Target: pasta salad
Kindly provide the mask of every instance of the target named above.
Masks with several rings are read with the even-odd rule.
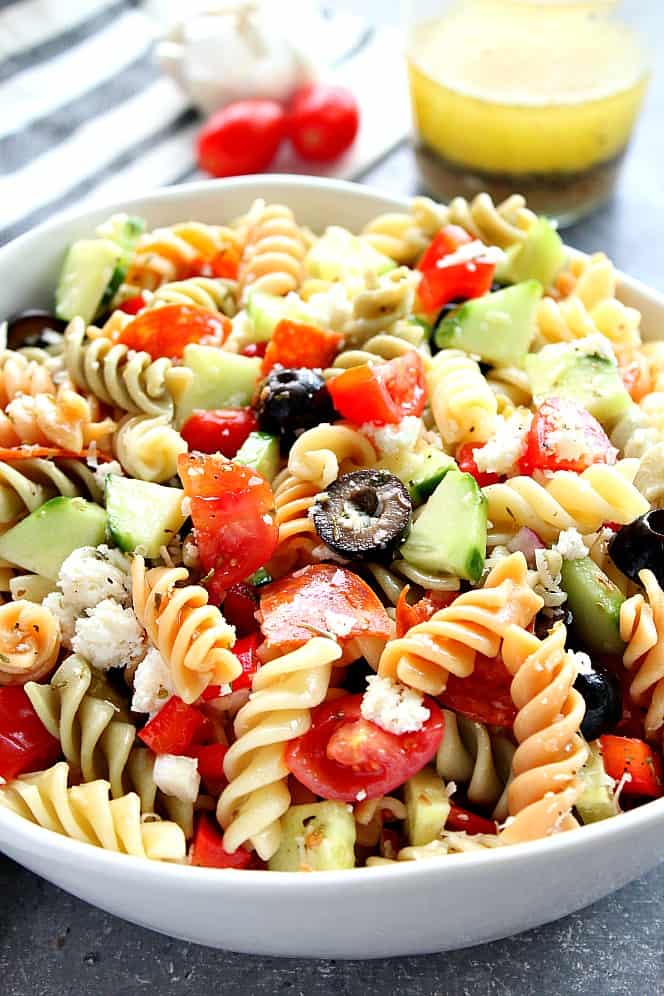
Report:
[[[245,216],[223,225],[191,221],[149,231],[141,219],[118,214],[66,250],[51,312],[29,311],[8,320],[0,360],[0,707],[0,805],[49,830],[96,846],[149,859],[218,868],[312,871],[381,865],[511,845],[573,830],[663,796],[661,758],[664,717],[664,344],[641,342],[639,313],[616,297],[616,272],[606,256],[568,253],[554,227],[516,196],[496,205],[484,194],[445,206],[417,197],[407,211],[380,215],[357,234],[337,225],[317,234],[299,224],[288,206],[256,201]]]

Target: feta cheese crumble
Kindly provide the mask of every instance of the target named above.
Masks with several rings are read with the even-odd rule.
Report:
[[[569,528],[561,532],[558,540],[553,549],[557,551],[565,560],[575,560],[585,558],[589,553],[589,549],[585,544],[581,535],[576,528]]]
[[[103,544],[96,548],[89,546],[76,549],[66,558],[61,567],[57,581],[57,586],[62,592],[65,603],[75,616],[81,614],[86,608],[92,608],[106,598],[111,598],[123,605],[129,605],[131,590],[129,558]]]
[[[51,592],[43,599],[42,604],[58,621],[60,628],[62,645],[67,649],[71,649],[71,642],[74,635],[74,630],[76,618],[76,613],[72,607],[66,604],[63,595],[59,592]]]
[[[184,802],[194,803],[197,799],[200,787],[200,776],[198,772],[198,762],[197,758],[168,754],[161,754],[156,757],[153,770],[154,781],[158,789],[167,795],[175,797]]]
[[[175,691],[169,666],[155,648],[149,648],[145,656],[138,665],[133,679],[134,689],[131,705],[132,710],[139,713],[146,713],[153,717],[170,698]]]
[[[395,425],[386,425],[369,422],[360,425],[360,431],[372,441],[381,455],[389,455],[394,454],[404,449],[410,449],[415,445],[422,429],[422,420],[416,416],[407,416]]]
[[[124,607],[112,599],[104,599],[94,607],[86,609],[84,614],[76,620],[71,645],[72,650],[86,658],[93,667],[106,671],[111,668],[126,666],[141,658],[145,648],[143,631],[132,609]]]
[[[125,476],[120,462],[114,460],[100,465],[96,469],[93,475],[97,484],[103,491],[106,483],[106,478],[110,475]]]
[[[586,675],[594,672],[590,656],[584,652],[568,650],[567,655],[574,665],[577,673]]]
[[[424,706],[422,695],[410,688],[385,677],[374,675],[367,678],[367,687],[361,703],[361,714],[364,719],[374,722],[383,729],[397,735],[420,730],[430,715],[429,709]]]
[[[461,246],[453,252],[448,254],[436,261],[436,268],[441,269],[473,261],[496,264],[506,260],[506,253],[497,246],[488,246],[478,239]]]
[[[496,430],[492,438],[486,442],[484,446],[475,450],[473,455],[476,465],[481,472],[501,474],[507,474],[511,472],[524,449],[527,434],[533,417],[531,412],[517,410],[507,419],[503,416],[497,416]]]

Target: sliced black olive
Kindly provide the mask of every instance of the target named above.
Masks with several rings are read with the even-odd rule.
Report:
[[[335,419],[337,415],[324,379],[319,371],[309,369],[275,367],[264,381],[259,394],[257,411],[260,429],[279,437],[282,451],[286,452],[296,439],[298,432]]]
[[[45,332],[63,332],[67,324],[46,311],[36,310],[28,310],[9,319],[7,328],[8,342],[9,348],[16,349],[26,346],[49,346],[48,338],[43,336]]]
[[[592,671],[578,673],[574,686],[584,698],[586,706],[585,716],[581,726],[581,734],[589,741],[614,730],[622,715],[622,697],[619,682],[610,672],[602,668],[594,667]]]
[[[397,477],[384,470],[360,470],[342,476],[329,486],[326,493],[318,498],[311,512],[317,533],[328,547],[346,558],[361,558],[365,556],[381,556],[390,551],[405,535],[410,526],[412,505],[407,489]]]
[[[638,574],[642,569],[652,570],[660,585],[664,585],[664,508],[651,510],[629,524],[622,527],[614,536],[609,545],[609,555],[618,568],[631,580],[639,582]]]

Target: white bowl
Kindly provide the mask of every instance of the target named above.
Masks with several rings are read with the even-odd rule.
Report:
[[[237,951],[269,955],[336,958],[369,958],[443,951],[499,938],[557,919],[597,900],[653,868],[664,856],[664,798],[612,820],[545,840],[488,852],[451,856],[423,862],[348,871],[299,874],[205,869],[163,865],[112,853],[60,837],[0,808],[0,848],[16,861],[78,897],[126,919],[182,939]],[[316,229],[334,223],[356,230],[381,211],[404,208],[405,202],[353,184],[299,177],[270,176],[191,184],[105,207],[55,219],[0,250],[0,317],[30,307],[49,305],[64,247],[75,238],[89,235],[110,212],[127,209],[145,216],[151,227],[188,219],[220,223],[245,211],[256,196],[291,205],[300,221]],[[664,326],[664,298],[634,280],[623,276],[620,297],[643,311],[645,334],[654,339],[659,325]]]

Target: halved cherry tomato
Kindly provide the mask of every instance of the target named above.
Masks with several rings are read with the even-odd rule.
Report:
[[[229,868],[246,869],[251,865],[253,857],[251,852],[242,847],[231,853],[224,849],[222,832],[208,815],[201,813],[198,817],[194,839],[192,845],[190,857],[191,865],[213,868]]]
[[[23,688],[19,686],[0,687],[0,777],[8,782],[25,773],[43,770],[56,762],[62,753],[59,741],[50,734],[39,718]]]
[[[245,356],[262,358],[266,354],[268,343],[266,342],[261,342],[259,343],[250,343],[241,350],[241,354]]]
[[[619,782],[626,773],[631,777],[625,781],[622,791],[626,796],[657,798],[663,795],[662,763],[660,758],[649,745],[640,739],[613,735],[604,735],[599,738],[605,770],[609,776]]]
[[[180,431],[182,436],[191,450],[206,453],[220,452],[226,457],[233,458],[250,433],[256,430],[258,424],[255,414],[251,408],[227,408],[196,411],[186,420]]]
[[[223,602],[222,611],[228,623],[234,626],[239,636],[245,636],[255,631],[258,626],[255,616],[258,606],[258,601],[255,589],[249,584],[242,582],[231,587],[226,594]]]
[[[392,627],[384,607],[374,592],[359,576],[344,568],[326,564],[308,565],[294,574],[261,588],[260,601],[261,628],[269,649],[284,653],[297,648],[316,635],[334,635],[341,646],[359,636],[374,636],[387,638],[391,635]]]
[[[221,346],[229,335],[232,327],[230,321],[226,316],[213,313],[203,308],[192,305],[172,304],[142,312],[121,332],[116,341],[134,350],[147,352],[153,359],[162,358],[178,359],[182,357],[185,347],[192,343],[217,346]]]
[[[324,368],[331,365],[343,342],[343,334],[286,319],[282,319],[276,326],[264,356],[262,370],[265,375],[277,364],[290,368]]]
[[[118,310],[122,311],[128,314],[137,315],[146,305],[146,300],[142,293],[138,295],[133,296],[125,300],[118,306]]]
[[[518,463],[521,474],[531,475],[535,470],[546,471],[566,470],[580,473],[595,463],[615,464],[618,451],[611,443],[600,423],[584,408],[569,399],[552,398],[542,403],[533,418],[526,440],[526,448]],[[573,446],[573,456],[567,456],[561,447],[568,443]]]
[[[512,678],[500,657],[492,659],[477,655],[473,673],[465,678],[459,678],[450,673],[445,691],[440,695],[440,701],[449,708],[473,720],[492,725],[512,728],[516,713],[516,709],[512,701],[510,690]]]
[[[423,364],[419,353],[414,350],[393,360],[375,365],[365,364],[348,370],[328,382],[328,389],[336,409],[341,415],[357,424],[366,422],[385,423],[398,423],[407,415],[420,415],[424,408],[426,396]]]
[[[446,264],[445,259],[461,247],[473,241],[472,237],[460,226],[448,225],[442,228],[423,255],[418,265],[418,270],[423,274],[417,292],[418,303],[426,314],[434,314],[451,301],[460,301],[482,296],[490,290],[495,270],[495,264],[478,260]]]
[[[496,822],[485,818],[452,803],[445,825],[445,829],[455,831],[464,831],[469,834],[484,834],[495,835],[498,833]]]
[[[280,104],[273,100],[259,99],[234,101],[212,115],[200,131],[196,140],[198,163],[201,169],[217,177],[222,177],[263,172],[271,163],[286,132],[286,113]]]
[[[278,539],[278,529],[274,517],[274,496],[269,483],[254,469],[230,462],[219,454],[181,454],[178,459],[178,469],[186,495],[191,499],[191,515],[203,570],[212,574],[206,584],[212,602],[219,604],[223,593],[267,562],[275,550]]]
[[[156,754],[183,754],[197,740],[208,725],[208,720],[198,709],[185,703],[177,696],[172,696],[152,719],[137,733],[141,740]]]
[[[198,772],[208,792],[215,796],[220,795],[227,782],[223,769],[223,761],[228,749],[225,745],[218,743],[200,744],[189,747],[185,752],[186,756],[195,757],[198,763]]]
[[[456,596],[457,592],[429,592],[412,605],[407,601],[410,586],[406,585],[400,593],[396,608],[396,636],[401,637],[414,626],[429,620],[436,612],[450,604]]]
[[[462,472],[469,473],[474,477],[479,487],[485,487],[499,482],[503,479],[499,474],[480,471],[477,466],[474,456],[474,451],[483,447],[484,443],[479,442],[477,443],[464,443],[458,449],[455,458],[459,468]]]
[[[357,101],[351,91],[343,87],[319,82],[305,86],[295,94],[289,107],[288,134],[296,150],[302,158],[318,162],[329,162],[335,160],[351,146],[356,137],[359,125],[359,109]]]
[[[388,793],[423,768],[435,754],[442,738],[445,718],[433,699],[424,699],[431,714],[420,731],[396,735],[361,717],[362,695],[348,695],[322,704],[312,711],[310,731],[288,744],[286,752],[286,765],[299,781],[323,798],[350,802],[365,793],[367,798],[375,798]]]

